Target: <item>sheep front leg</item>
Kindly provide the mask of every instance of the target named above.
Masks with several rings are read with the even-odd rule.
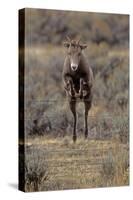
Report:
[[[72,79],[71,77],[66,77],[68,78],[64,79],[64,88],[67,94],[72,97],[75,97],[75,91]]]
[[[69,80],[70,87],[70,91],[69,92],[70,96],[75,97],[75,92],[73,82],[72,80]]]

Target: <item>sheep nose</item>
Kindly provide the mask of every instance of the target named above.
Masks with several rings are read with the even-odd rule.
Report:
[[[76,68],[76,66],[72,66],[73,70],[77,69]]]
[[[73,65],[71,66],[73,71],[75,71],[77,69],[77,65]]]

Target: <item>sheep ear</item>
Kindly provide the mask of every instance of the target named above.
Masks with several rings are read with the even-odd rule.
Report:
[[[79,48],[83,49],[87,48],[87,45],[85,44],[83,44],[79,46],[81,47]]]
[[[69,42],[65,42],[63,43],[64,47],[68,48],[70,45],[70,43]]]

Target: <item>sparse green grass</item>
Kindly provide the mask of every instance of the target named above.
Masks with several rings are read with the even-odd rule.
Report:
[[[26,162],[30,165],[28,168],[28,174],[26,174],[26,191],[59,190],[66,189],[85,188],[100,187],[113,186],[128,185],[129,181],[128,168],[129,166],[127,145],[119,142],[119,140],[89,140],[89,139],[85,141],[83,137],[79,137],[76,144],[73,143],[70,136],[53,138],[49,136],[44,136],[42,137],[31,138],[26,141]]]

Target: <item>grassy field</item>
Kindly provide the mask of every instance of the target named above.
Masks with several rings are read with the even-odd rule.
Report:
[[[129,16],[127,15],[78,12],[53,11],[36,9],[26,9],[25,38],[25,143],[25,192],[34,191],[72,189],[129,185],[129,115],[128,111],[129,105]],[[88,121],[88,139],[84,140],[84,106],[81,102],[77,106],[78,121],[77,130],[77,141],[74,145],[72,141],[73,117],[69,108],[68,103],[62,82],[62,75],[63,65],[66,54],[66,50],[62,43],[66,40],[66,36],[75,39],[81,36],[81,43],[87,44],[87,48],[84,51],[88,64],[92,69],[94,74],[93,95],[92,107],[89,112]],[[24,50],[20,48],[20,67],[23,66],[23,58],[21,61],[21,55]],[[20,157],[20,163],[23,162],[23,154]]]
[[[128,148],[128,144],[124,144],[120,143],[119,139],[103,140],[86,140],[85,141],[83,137],[79,137],[77,142],[75,145],[71,140],[70,136],[60,137],[55,138],[48,136],[44,136],[40,137],[36,137],[27,139],[26,144],[26,179],[25,190],[28,192],[32,191],[55,190],[69,189],[88,188],[97,187],[118,186],[129,185],[129,169]]]

